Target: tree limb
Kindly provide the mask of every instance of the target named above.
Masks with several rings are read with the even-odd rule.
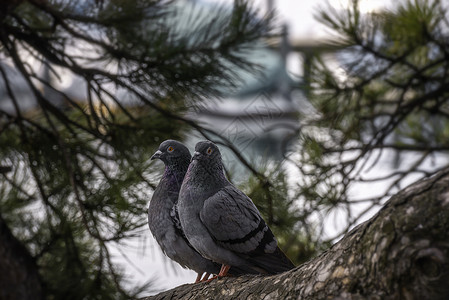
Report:
[[[0,216],[0,299],[18,299],[22,300],[33,299],[43,299],[43,294],[40,277],[38,273],[38,269],[35,261],[26,248],[13,235],[1,215]]]

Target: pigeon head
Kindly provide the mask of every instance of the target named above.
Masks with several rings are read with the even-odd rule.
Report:
[[[180,142],[175,140],[167,140],[162,142],[159,147],[157,151],[155,152],[151,158],[151,160],[158,159],[162,160],[166,166],[174,165],[188,165],[190,161],[191,157],[190,152],[187,147]]]
[[[221,165],[222,161],[221,154],[218,148],[213,142],[209,141],[201,141],[196,144],[195,149],[194,156],[193,154],[192,160],[196,160],[200,162],[201,163],[205,163],[209,165],[217,165],[215,164]]]

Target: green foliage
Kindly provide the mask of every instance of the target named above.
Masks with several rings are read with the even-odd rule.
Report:
[[[305,177],[299,188],[309,203],[322,203],[321,211],[326,213],[336,209],[343,209],[347,216],[347,230],[365,213],[402,187],[406,177],[413,174],[428,175],[447,165],[447,161],[439,160],[430,170],[428,162],[435,153],[443,154],[449,152],[449,73],[449,46],[447,42],[448,8],[439,1],[418,0],[398,2],[393,9],[363,14],[359,12],[358,1],[353,1],[351,7],[340,11],[333,8],[321,9],[318,18],[336,34],[329,43],[339,48],[331,58],[326,54],[315,56],[311,66],[311,88],[310,100],[317,111],[316,117],[309,120],[302,128],[297,170]],[[385,189],[376,191],[376,195],[355,199],[351,191],[355,184],[369,184],[384,183]],[[351,207],[355,204],[363,204],[367,207],[353,216]],[[391,165],[380,162],[382,157],[391,157]],[[382,175],[370,173],[374,167],[382,169]]]
[[[391,54],[400,56],[412,49],[417,49],[423,47],[422,50],[430,50],[426,46],[429,41],[429,35],[438,31],[444,20],[444,11],[439,1],[408,1],[402,6],[398,7],[396,12],[386,12],[378,16],[383,19],[381,23],[386,45],[385,50]]]
[[[232,87],[237,79],[234,70],[238,68],[256,71],[256,67],[241,55],[272,30],[268,18],[263,20],[247,2],[236,0],[232,9],[214,8],[205,16],[193,8],[185,13],[172,1],[158,0],[136,1],[18,1],[5,6],[1,18],[0,53],[2,60],[0,75],[5,101],[12,104],[13,111],[0,107],[0,165],[13,166],[13,171],[0,175],[1,214],[16,237],[24,243],[36,261],[48,299],[127,299],[135,297],[146,285],[133,290],[125,289],[122,271],[111,259],[108,246],[134,235],[137,230],[146,226],[146,208],[154,183],[154,173],[149,168],[149,159],[161,141],[169,138],[182,140],[187,130],[201,127],[182,116],[188,107],[206,97],[219,96],[219,86]],[[66,94],[59,83],[68,77],[79,79],[78,96]],[[29,92],[24,97],[15,80],[23,82]],[[9,66],[14,66],[16,74],[11,73]]]

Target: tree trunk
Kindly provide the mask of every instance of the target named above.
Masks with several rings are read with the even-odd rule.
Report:
[[[375,216],[355,228],[329,249],[310,261],[288,272],[272,276],[246,276],[234,278],[224,278],[207,283],[183,285],[171,290],[143,299],[147,300],[166,299],[383,299],[449,299],[449,168],[427,179],[422,180],[410,186],[391,198]]]
[[[36,300],[43,299],[42,287],[36,264],[34,260],[28,251],[12,234],[1,215],[0,216],[0,300]]]

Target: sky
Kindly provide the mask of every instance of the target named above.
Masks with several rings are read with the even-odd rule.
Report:
[[[196,274],[192,271],[181,268],[178,264],[174,263],[163,254],[155,240],[152,237],[148,229],[137,238],[124,245],[111,248],[112,253],[115,253],[116,261],[121,263],[125,268],[126,273],[130,276],[131,285],[149,280],[153,280],[154,294],[177,286],[186,283],[191,283],[196,279]],[[326,0],[310,1],[288,0],[274,0],[274,6],[277,10],[279,24],[286,24],[289,29],[289,38],[291,43],[298,41],[318,41],[329,37],[330,32],[317,22],[314,18],[318,6],[328,3],[335,7],[339,7],[347,5],[349,0]],[[362,12],[369,12],[389,4],[391,1],[379,0],[361,0],[360,5]],[[291,55],[287,61],[289,70],[293,73],[299,72],[299,56]],[[212,3],[232,3],[232,0],[199,0],[199,2],[207,4]],[[255,0],[255,5],[265,11],[267,0]],[[162,169],[164,165],[160,162],[153,165]],[[126,253],[127,259],[123,258],[122,253]]]
[[[328,4],[336,8],[347,7],[353,1],[349,0],[318,0],[312,1],[290,0],[272,0],[274,8],[276,9],[280,23],[284,23],[288,25],[290,30],[291,39],[316,39],[318,40],[329,36],[329,33],[324,26],[320,24],[314,19],[318,8],[322,7],[326,8]],[[388,7],[394,1],[388,0],[359,0],[359,6],[362,13],[371,12],[383,7]],[[266,10],[268,0],[253,0],[255,7],[259,7],[262,11]],[[198,0],[198,2],[211,3],[232,3],[234,0]]]

